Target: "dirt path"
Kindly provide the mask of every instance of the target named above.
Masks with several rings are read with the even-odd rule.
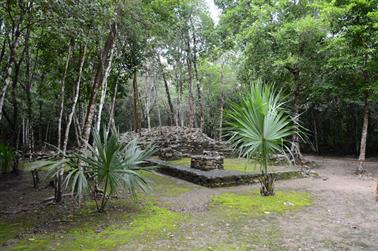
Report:
[[[366,168],[370,175],[367,177],[359,177],[352,174],[357,165],[357,161],[350,159],[329,158],[315,157],[309,157],[320,165],[317,171],[320,175],[320,178],[302,179],[280,182],[277,187],[299,190],[304,189],[310,191],[314,198],[314,205],[293,215],[289,218],[281,218],[280,221],[281,228],[284,229],[284,242],[286,248],[292,250],[378,250],[378,204],[375,200],[375,189],[377,180],[378,162],[366,162]]]
[[[277,182],[276,189],[304,191],[310,192],[314,200],[313,205],[298,212],[288,214],[284,216],[270,217],[269,224],[278,224],[283,236],[280,238],[281,246],[284,250],[378,250],[378,204],[375,200],[375,189],[378,178],[378,161],[366,161],[367,176],[360,177],[353,174],[358,163],[355,159],[307,156],[307,158],[316,162],[319,166],[316,170],[320,177],[281,181]],[[172,209],[178,211],[201,212],[206,211],[212,196],[224,192],[240,191],[250,189],[251,185],[231,188],[211,189],[199,187],[193,191],[186,193],[174,198],[163,198],[162,200],[171,202],[175,205]],[[263,228],[261,221],[252,221],[257,228]],[[260,250],[272,250],[276,249],[268,246]]]

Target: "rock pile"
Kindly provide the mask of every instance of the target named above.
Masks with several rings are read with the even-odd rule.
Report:
[[[178,159],[182,157],[188,157],[197,154],[201,154],[205,151],[216,151],[226,156],[231,155],[231,151],[224,142],[222,142],[212,139],[205,134],[201,132],[198,128],[176,127],[164,126],[166,127],[152,128],[151,130],[143,129],[140,134],[133,132],[127,132],[121,136],[121,141],[128,142],[135,138],[137,138],[142,149],[151,144],[156,146],[157,153],[162,159],[167,160]]]

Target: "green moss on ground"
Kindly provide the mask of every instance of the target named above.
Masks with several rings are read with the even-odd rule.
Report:
[[[226,193],[212,197],[212,203],[213,207],[220,207],[221,210],[225,210],[225,213],[236,216],[241,215],[249,215],[258,216],[266,214],[275,213],[282,213],[286,211],[297,209],[302,207],[307,206],[312,204],[312,200],[309,193],[303,192],[291,192],[277,191],[275,196],[261,196],[257,190],[255,190],[249,194],[244,194]]]
[[[34,217],[26,216],[20,216],[14,219],[0,219],[0,246],[10,241],[10,240],[14,240],[16,237],[21,236],[29,229],[33,226],[35,220]]]
[[[259,173],[260,171],[259,165],[257,161],[253,160],[249,160],[241,158],[225,158],[224,161],[224,169],[227,170],[232,170],[236,171],[245,172]],[[169,163],[177,165],[186,166],[190,166],[190,158],[181,158],[183,159],[168,161],[168,163]],[[276,166],[272,163],[273,164],[269,165],[269,170],[273,172],[276,171],[280,171],[287,170],[287,168],[280,166]]]
[[[151,194],[155,196],[171,197],[175,197],[178,196],[183,193],[188,192],[192,190],[194,186],[186,183],[176,184],[177,180],[170,177],[165,176],[157,174],[156,173],[143,171],[143,175],[147,180],[151,182],[150,187],[151,185],[151,190],[147,194]]]
[[[168,235],[168,232],[174,231],[178,224],[183,221],[185,217],[181,214],[170,211],[170,210],[153,205],[146,205],[140,211],[130,214],[124,213],[111,216],[118,223],[108,224],[99,220],[91,222],[86,222],[78,226],[66,230],[65,232],[45,235],[43,234],[31,235],[26,239],[19,242],[14,246],[13,250],[44,250],[48,249],[61,250],[110,250],[122,245],[132,242],[146,243],[146,245],[161,236]]]

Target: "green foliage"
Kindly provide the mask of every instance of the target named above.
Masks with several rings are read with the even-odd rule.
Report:
[[[352,0],[350,1],[334,1],[328,4],[322,5],[322,15],[329,23],[331,34],[327,39],[327,63],[326,67],[327,71],[334,71],[327,80],[333,81],[338,90],[344,98],[358,97],[361,99],[368,93],[371,99],[375,99],[376,81],[378,80],[376,72],[378,65],[378,28],[376,25],[377,21],[374,17],[377,12],[377,1],[368,1]]]
[[[12,167],[12,166],[14,159],[15,156],[13,151],[7,146],[3,144],[0,144],[0,169],[2,172],[6,172],[10,170]]]
[[[238,151],[242,157],[249,159],[254,158],[258,160],[263,177],[261,181],[262,189],[262,195],[273,194],[273,180],[272,176],[268,174],[268,162],[272,155],[278,153],[285,155],[288,150],[287,146],[288,137],[295,135],[297,131],[293,121],[285,107],[281,90],[275,90],[274,86],[264,85],[260,82],[251,85],[250,89],[247,95],[241,97],[241,104],[236,103],[232,104],[230,109],[226,112],[228,137],[234,149]]]
[[[147,181],[137,171],[145,168],[139,166],[147,158],[151,156],[154,151],[152,147],[142,151],[138,146],[136,139],[126,144],[120,142],[119,135],[116,130],[112,130],[110,137],[105,131],[102,138],[98,132],[93,133],[94,142],[92,146],[88,145],[89,153],[76,156],[83,165],[72,166],[65,180],[65,184],[71,184],[72,190],[80,196],[82,192],[92,187],[98,188],[102,189],[101,200],[99,205],[95,193],[95,200],[98,211],[104,211],[108,199],[121,188],[128,192],[135,198],[137,189],[144,191],[147,189]]]
[[[275,90],[274,86],[264,85],[260,82],[252,85],[247,95],[241,97],[241,104],[234,103],[226,114],[228,128],[228,135],[233,147],[240,152],[240,155],[248,159],[256,158],[260,162],[262,174],[267,173],[268,162],[273,153],[285,153],[285,144],[288,137],[295,134],[293,121],[285,107],[281,90]]]
[[[111,196],[121,190],[126,191],[135,198],[139,189],[145,192],[148,187],[147,180],[138,172],[141,170],[149,170],[140,166],[144,160],[152,155],[154,151],[153,147],[143,150],[140,149],[136,140],[131,141],[127,145],[121,142],[117,131],[114,128],[109,136],[105,129],[102,137],[97,131],[93,136],[94,144],[87,146],[87,151],[83,153],[70,155],[58,160],[37,161],[30,164],[29,169],[34,170],[48,168],[48,177],[57,178],[61,171],[67,170],[68,173],[64,181],[66,187],[70,186],[72,192],[81,199],[86,192],[92,192],[98,211],[100,212],[104,211],[107,203]],[[100,197],[99,202],[97,197]]]

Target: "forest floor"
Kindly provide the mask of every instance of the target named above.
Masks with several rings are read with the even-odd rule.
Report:
[[[80,210],[72,206],[72,202],[68,198],[60,205],[40,203],[44,198],[51,196],[52,192],[51,188],[32,189],[31,175],[25,173],[17,178],[0,177],[0,250],[99,250],[115,249],[120,250],[378,250],[378,204],[375,200],[375,188],[378,177],[378,160],[370,160],[366,162],[367,175],[360,177],[352,174],[358,163],[355,159],[330,157],[305,156],[319,165],[315,170],[320,176],[276,182],[276,197],[264,198],[258,195],[258,185],[253,185],[225,188],[206,188],[177,179],[158,174],[145,174],[154,183],[153,190],[145,195],[141,195],[137,203],[121,196],[117,199],[110,201],[107,213],[99,214],[94,211],[93,202],[85,202]]]

